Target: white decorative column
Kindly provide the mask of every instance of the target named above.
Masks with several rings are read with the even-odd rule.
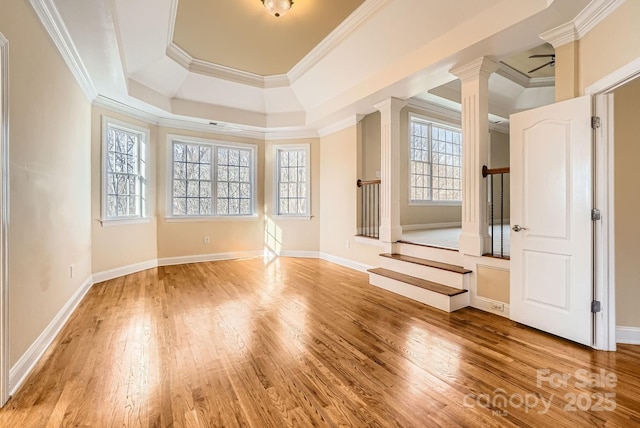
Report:
[[[490,248],[490,237],[488,232],[487,209],[487,187],[486,182],[482,175],[482,166],[488,164],[488,142],[489,138],[488,115],[488,101],[489,97],[488,86],[489,76],[500,67],[496,62],[486,57],[482,57],[468,64],[452,69],[451,72],[461,80],[461,97],[462,111],[461,115],[463,146],[462,157],[462,232],[460,238],[460,251],[464,254],[480,256]]]
[[[407,102],[394,98],[389,98],[373,106],[381,112],[381,176],[380,199],[380,217],[381,225],[379,231],[379,240],[388,243],[392,243],[401,239],[402,231],[400,219],[400,112]]]

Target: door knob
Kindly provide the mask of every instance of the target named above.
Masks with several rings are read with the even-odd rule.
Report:
[[[513,231],[518,232],[522,230],[528,230],[528,229],[524,227],[520,227],[522,226],[515,224],[512,228]]]

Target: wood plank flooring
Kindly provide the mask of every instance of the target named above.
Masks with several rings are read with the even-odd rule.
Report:
[[[349,426],[355,427],[510,426],[541,427],[640,426],[640,346],[623,346],[615,353],[597,352],[471,308],[447,314],[369,285],[367,275],[319,260],[281,258],[266,264],[262,259],[191,264],[153,269],[95,285],[26,382],[0,413],[0,427],[37,427],[78,426],[228,427]]]

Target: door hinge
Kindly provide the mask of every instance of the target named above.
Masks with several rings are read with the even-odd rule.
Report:
[[[599,209],[595,208],[594,207],[591,211],[591,220],[594,221],[601,220],[601,213]]]
[[[591,119],[591,127],[594,129],[600,128],[601,124],[601,120],[600,117],[596,116],[592,116]]]
[[[601,302],[596,300],[593,300],[591,304],[591,311],[592,313],[596,313],[601,312]]]

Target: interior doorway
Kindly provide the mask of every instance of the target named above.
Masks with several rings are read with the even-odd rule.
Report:
[[[602,350],[615,351],[617,342],[616,273],[616,235],[615,168],[615,109],[614,92],[619,88],[640,76],[640,59],[639,57],[586,88],[585,93],[593,96],[595,116],[601,121],[595,129],[595,164],[594,207],[600,211],[602,220],[594,222],[594,248],[595,252],[594,275],[594,300],[600,302],[601,311],[594,314],[595,332],[594,348]],[[640,328],[636,333],[640,336]]]

